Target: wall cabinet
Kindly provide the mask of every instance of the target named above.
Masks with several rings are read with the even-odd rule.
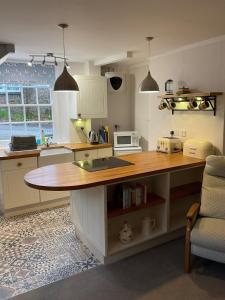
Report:
[[[80,92],[76,94],[77,100],[71,99],[71,118],[76,120],[80,114],[82,118],[107,118],[107,79],[102,76],[85,75],[87,76],[81,75],[83,76],[74,76],[78,84]]]
[[[36,168],[37,168],[37,158],[23,158],[21,159],[15,159],[2,161],[0,165],[1,165],[1,200],[4,209],[9,209],[28,205],[33,204],[39,203],[39,191],[28,187],[24,182],[24,177],[26,173]]]

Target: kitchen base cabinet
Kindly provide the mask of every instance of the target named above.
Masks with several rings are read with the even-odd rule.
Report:
[[[75,160],[90,160],[100,158],[108,157],[112,156],[112,147],[106,147],[108,148],[95,149],[91,150],[79,151],[75,152],[74,159]]]
[[[63,152],[65,152],[61,154],[41,156],[38,159],[38,166],[41,167],[47,166],[49,165],[62,163],[73,162],[74,158],[73,152],[69,150],[65,149],[63,149]],[[69,198],[71,194],[69,191],[45,191],[41,190],[40,193],[40,201],[43,202],[52,201],[65,198]],[[52,150],[47,150],[50,151]]]
[[[108,147],[110,148],[104,148],[96,150],[98,151],[98,158],[109,157],[113,155],[112,152],[112,147]]]
[[[89,160],[98,158],[98,150],[96,149],[92,150],[79,151],[75,152],[74,156],[74,160]]]
[[[5,209],[9,209],[28,205],[32,204],[39,203],[39,192],[36,190],[29,188],[24,182],[24,177],[26,173],[32,170],[33,169],[23,169],[19,171],[16,171],[18,170],[4,172],[3,179],[3,184],[5,197],[4,198],[5,205]]]
[[[37,158],[30,157],[30,158],[15,159],[5,160],[0,163],[1,175],[1,201],[3,210],[4,210],[35,204],[40,202],[39,191],[33,189],[28,187],[24,182],[24,178],[25,174],[34,169],[37,168]]]

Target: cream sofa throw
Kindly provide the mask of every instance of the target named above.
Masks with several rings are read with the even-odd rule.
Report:
[[[200,215],[206,217],[212,217],[216,218],[225,219],[225,156],[216,156],[212,155],[207,157],[206,161],[206,165],[204,173],[202,188]]]

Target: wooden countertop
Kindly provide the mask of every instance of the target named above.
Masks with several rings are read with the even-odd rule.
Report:
[[[69,144],[64,144],[64,148],[66,148],[75,152],[76,151],[91,150],[104,148],[108,148],[112,147],[112,144],[97,144],[93,145],[86,143],[73,143]]]
[[[175,170],[189,168],[193,166],[205,166],[205,161],[185,156],[181,153],[167,154],[156,152],[143,152],[134,154],[121,156],[122,159],[132,162],[134,165],[98,171],[96,172],[88,172],[71,163],[52,165],[36,169],[26,174],[25,179],[26,184],[34,188],[44,190],[73,190],[82,189],[95,186],[113,183],[134,178],[142,177],[159,173]]]
[[[112,144],[100,144],[92,145],[88,143],[68,143],[64,144],[55,144],[48,146],[50,147],[42,146],[39,148],[43,150],[45,149],[56,148],[65,148],[70,150],[74,152],[81,151],[99,149],[104,148],[108,148],[112,147]],[[40,153],[30,153],[25,151],[23,152],[21,151],[20,153],[11,155],[6,153],[4,150],[5,149],[0,149],[0,160],[4,160],[21,158],[32,157],[36,157],[40,156]]]

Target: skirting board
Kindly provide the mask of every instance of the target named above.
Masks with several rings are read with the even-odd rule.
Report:
[[[103,256],[98,249],[96,249],[94,245],[85,237],[84,236],[80,230],[76,227],[76,237],[82,241],[89,249],[101,263],[106,265],[136,254],[157,246],[168,242],[178,238],[184,236],[185,232],[185,229],[183,228],[177,230],[169,233],[166,233],[161,236],[151,240],[147,241],[135,246],[119,252],[115,254],[108,256]]]
[[[48,209],[56,207],[60,207],[64,206],[69,205],[69,198],[67,197],[65,198],[55,200],[51,200],[46,202],[41,202],[36,204],[32,204],[32,205],[15,208],[6,210],[5,211],[4,213],[1,212],[2,215],[7,216],[15,216],[27,213],[39,211],[44,209]]]

